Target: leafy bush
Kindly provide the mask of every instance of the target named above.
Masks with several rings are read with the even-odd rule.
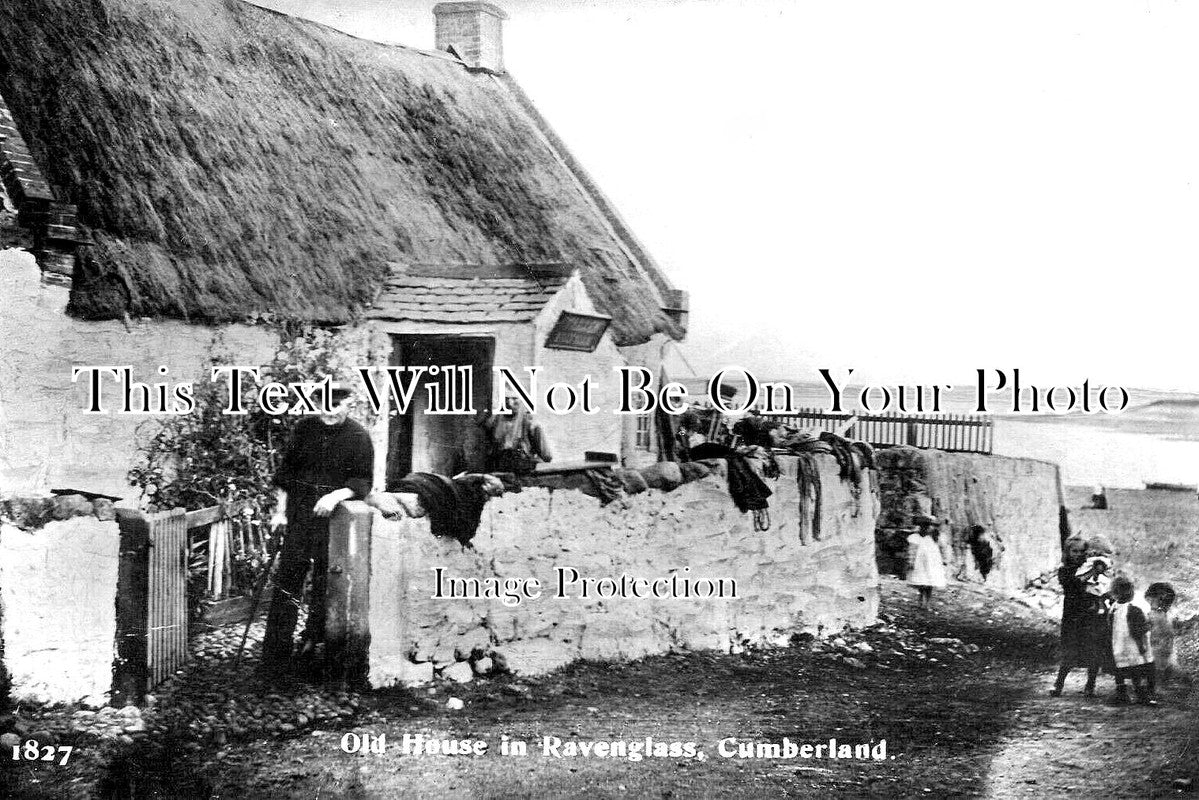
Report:
[[[153,511],[180,507],[192,510],[218,504],[239,510],[248,506],[256,513],[269,513],[273,498],[271,482],[281,444],[285,439],[289,418],[262,419],[265,415],[255,410],[244,416],[222,414],[228,403],[228,389],[221,383],[197,382],[195,394],[196,406],[191,414],[174,416],[157,423],[157,428],[148,441],[139,446],[139,462],[129,471],[129,481],[141,491],[143,500]]]
[[[236,416],[222,413],[229,403],[227,380],[207,381],[207,369],[204,378],[194,384],[195,408],[192,413],[153,420],[150,436],[138,445],[139,459],[127,476],[131,484],[140,490],[143,502],[153,511],[181,507],[193,510],[221,503],[232,512],[268,516],[275,500],[271,483],[279,456],[299,415],[271,416],[257,406],[255,385],[243,385],[242,405],[248,413]],[[262,367],[261,380],[286,383],[317,382],[328,376],[358,385],[357,366],[378,361],[382,342],[372,341],[363,329],[338,332],[309,326],[286,338],[271,363]],[[237,364],[240,360],[228,354],[218,340],[213,346],[209,366]],[[352,413],[368,426],[374,420],[362,403]]]
[[[256,385],[243,385],[245,415],[222,414],[229,405],[228,379],[208,381],[211,366],[243,363],[226,352],[218,338],[202,378],[194,383],[195,409],[189,414],[158,418],[149,423],[152,427],[139,431],[138,459],[127,475],[131,484],[140,490],[143,504],[152,512],[182,507],[191,510],[222,504],[229,514],[267,521],[276,502],[272,479],[298,414],[269,415],[256,404]],[[373,341],[362,329],[340,332],[310,327],[280,338],[283,342],[271,363],[262,367],[260,380],[287,383],[318,382],[329,376],[358,386],[357,366],[379,361],[384,341]],[[207,541],[194,541],[189,562],[188,596],[192,620],[201,617],[207,586]],[[264,551],[253,549],[243,552],[231,552],[232,583],[243,590],[256,584],[268,562]],[[368,426],[375,420],[361,402],[351,414]]]

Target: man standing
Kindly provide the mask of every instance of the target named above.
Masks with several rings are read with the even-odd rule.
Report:
[[[313,569],[311,599],[299,655],[310,656],[325,634],[325,598],[328,564],[328,518],[341,501],[364,498],[370,491],[373,474],[373,447],[367,430],[347,416],[355,400],[349,388],[333,385],[329,400],[330,413],[304,417],[298,422],[274,480],[277,490],[276,510],[270,524],[273,530],[287,524],[287,531],[281,547],[263,648],[263,671],[268,677],[280,675],[289,664],[304,584],[310,565]]]

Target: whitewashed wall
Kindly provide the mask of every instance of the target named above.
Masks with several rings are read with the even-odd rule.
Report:
[[[112,686],[116,623],[115,603],[119,549],[119,535],[117,523],[85,516],[47,523],[46,527],[28,532],[8,524],[0,525],[0,636],[3,640],[5,665],[11,680],[11,695],[14,700],[47,703],[68,703],[82,700],[93,705],[103,705]]]
[[[483,651],[497,653],[515,673],[539,674],[578,658],[631,658],[681,647],[728,650],[746,642],[785,643],[797,631],[829,631],[874,622],[878,605],[878,579],[873,549],[876,502],[865,475],[859,497],[840,479],[832,456],[821,456],[823,540],[800,544],[794,459],[782,458],[786,472],[772,487],[770,531],[754,532],[750,515],[739,514],[729,497],[725,478],[715,474],[667,493],[652,491],[603,506],[595,499],[574,491],[525,490],[490,502],[471,549],[465,550],[456,542],[432,537],[425,519],[384,520],[376,515],[371,541],[370,624],[370,682],[376,686],[418,682]],[[590,577],[629,575],[654,579],[675,572],[697,578],[731,577],[737,581],[738,599],[557,599],[551,596],[557,566],[573,567]],[[547,595],[511,609],[498,600],[433,599],[435,566],[460,577],[539,578]]]
[[[226,351],[253,365],[270,362],[278,338],[265,329],[243,325],[212,327],[173,321],[83,321],[66,316],[67,288],[42,283],[34,257],[21,249],[0,250],[0,293],[5,305],[0,321],[0,470],[0,495],[42,494],[49,488],[67,487],[130,497],[134,494],[124,477],[132,463],[138,426],[153,418],[147,415],[86,415],[87,391],[83,381],[73,385],[70,374],[75,365],[132,365],[135,377],[148,385],[165,380],[208,380],[201,372],[218,332]],[[165,379],[157,371],[161,364],[170,370]],[[108,378],[105,391],[116,389]]]

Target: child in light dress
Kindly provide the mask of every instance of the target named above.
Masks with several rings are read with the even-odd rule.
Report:
[[[1132,580],[1124,575],[1118,575],[1111,582],[1111,595],[1114,602],[1111,613],[1111,636],[1113,657],[1116,670],[1116,695],[1113,700],[1118,703],[1129,703],[1126,681],[1131,679],[1138,703],[1156,706],[1156,675],[1153,651],[1151,645],[1150,623],[1146,614],[1133,600],[1134,588]]]
[[[920,532],[910,534],[907,538],[910,569],[907,580],[919,590],[918,606],[922,609],[929,609],[934,588],[945,588],[947,581],[941,549],[938,542],[939,522],[935,517],[924,515],[915,518]]]

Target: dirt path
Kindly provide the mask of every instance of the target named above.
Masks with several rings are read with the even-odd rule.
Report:
[[[1096,797],[1154,797],[1171,793],[1174,780],[1194,776],[1197,714],[1194,693],[1187,687],[1165,687],[1158,707],[1115,706],[1103,697],[1090,699],[1082,697],[1082,673],[1070,680],[1061,699],[1048,696],[1054,677],[1049,671],[1043,675],[1037,691],[1031,693],[1015,714],[1013,727],[1003,739],[991,764],[987,784],[987,796],[999,800],[1032,796],[1065,797],[1081,791]]]
[[[460,688],[374,694],[354,728],[310,731],[283,739],[239,741],[154,768],[173,777],[143,773],[140,783],[167,793],[162,796],[326,798],[423,797],[870,797],[1059,797],[1151,797],[1172,795],[1172,780],[1196,773],[1193,740],[1198,719],[1192,694],[1170,693],[1159,708],[1115,707],[1079,696],[1081,675],[1073,679],[1064,698],[1049,698],[1056,624],[1024,604],[959,585],[944,592],[932,614],[917,611],[908,586],[889,580],[884,584],[884,624],[835,644],[802,642],[793,647],[738,654],[680,653],[624,664],[581,664],[537,681],[479,681]],[[741,742],[887,742],[887,759],[722,758],[720,741],[732,737]],[[544,736],[577,741],[695,742],[706,758],[559,757],[542,752]],[[399,750],[404,735],[490,742],[484,756],[406,755]],[[388,737],[385,754],[346,755],[339,745],[345,733]],[[504,736],[531,743],[528,757],[501,757],[497,752]],[[450,694],[466,702],[462,712],[445,709]]]
[[[881,624],[837,639],[797,640],[792,647],[732,654],[676,653],[625,664],[583,663],[537,680],[503,678],[409,692],[343,693],[310,687],[266,688],[254,679],[255,647],[239,669],[229,657],[241,631],[197,638],[190,667],[159,692],[160,707],[148,716],[152,729],[115,759],[100,741],[77,735],[78,758],[66,769],[40,764],[0,767],[0,797],[83,797],[83,786],[100,785],[103,797],[218,798],[535,797],[861,797],[1126,798],[1199,796],[1193,789],[1176,789],[1174,781],[1199,779],[1199,689],[1167,687],[1158,708],[1116,707],[1080,696],[1082,674],[1073,675],[1062,698],[1047,696],[1055,670],[1057,620],[1021,600],[958,584],[938,594],[932,614],[917,610],[911,586],[883,579]],[[1184,607],[1195,608],[1199,537],[1193,498],[1118,491],[1113,512],[1075,512],[1079,524],[1112,537],[1123,563],[1141,581],[1165,577],[1181,588]],[[887,745],[886,759],[721,757],[721,742],[825,744],[833,737],[840,743]],[[567,742],[693,742],[705,758],[561,757],[543,752],[541,739],[548,736]],[[490,743],[484,756],[406,755],[399,751],[405,734]],[[383,754],[346,754],[340,745],[346,734],[386,736],[389,745]],[[1199,666],[1199,617],[1178,640],[1185,665]],[[497,756],[503,737],[529,742],[529,756]],[[1111,694],[1111,678],[1100,678],[1100,695]],[[451,696],[464,702],[461,711],[446,708]]]
[[[918,611],[911,588],[888,578],[883,585],[882,624],[840,637],[736,654],[676,653],[625,664],[584,663],[537,680],[501,679],[415,691],[378,692],[351,699],[354,713],[305,714],[310,719],[272,737],[240,717],[219,736],[196,734],[194,714],[179,716],[178,748],[169,737],[117,764],[106,789],[121,797],[352,799],[406,797],[508,798],[707,797],[1163,797],[1176,795],[1173,780],[1199,777],[1196,742],[1199,730],[1198,692],[1166,691],[1158,708],[1114,707],[1080,697],[1082,674],[1073,676],[1062,699],[1049,697],[1057,626],[1052,618],[1022,602],[958,584],[938,595],[933,613]],[[723,757],[720,742],[823,744],[834,738],[842,744],[886,745],[886,759]],[[543,736],[570,742],[692,742],[705,757],[578,757],[544,752]],[[211,668],[194,670],[163,698],[216,696],[223,708],[237,674]],[[400,752],[404,735],[489,742],[486,755],[417,755]],[[21,779],[13,796],[76,797],[73,772],[44,770]],[[287,698],[237,683],[238,708],[325,702],[303,686]],[[346,734],[387,738],[382,754],[348,754],[340,747]],[[530,743],[527,756],[500,756],[503,737]],[[447,709],[450,696],[464,701],[463,710]],[[1101,694],[1110,693],[1111,679],[1100,681]]]

